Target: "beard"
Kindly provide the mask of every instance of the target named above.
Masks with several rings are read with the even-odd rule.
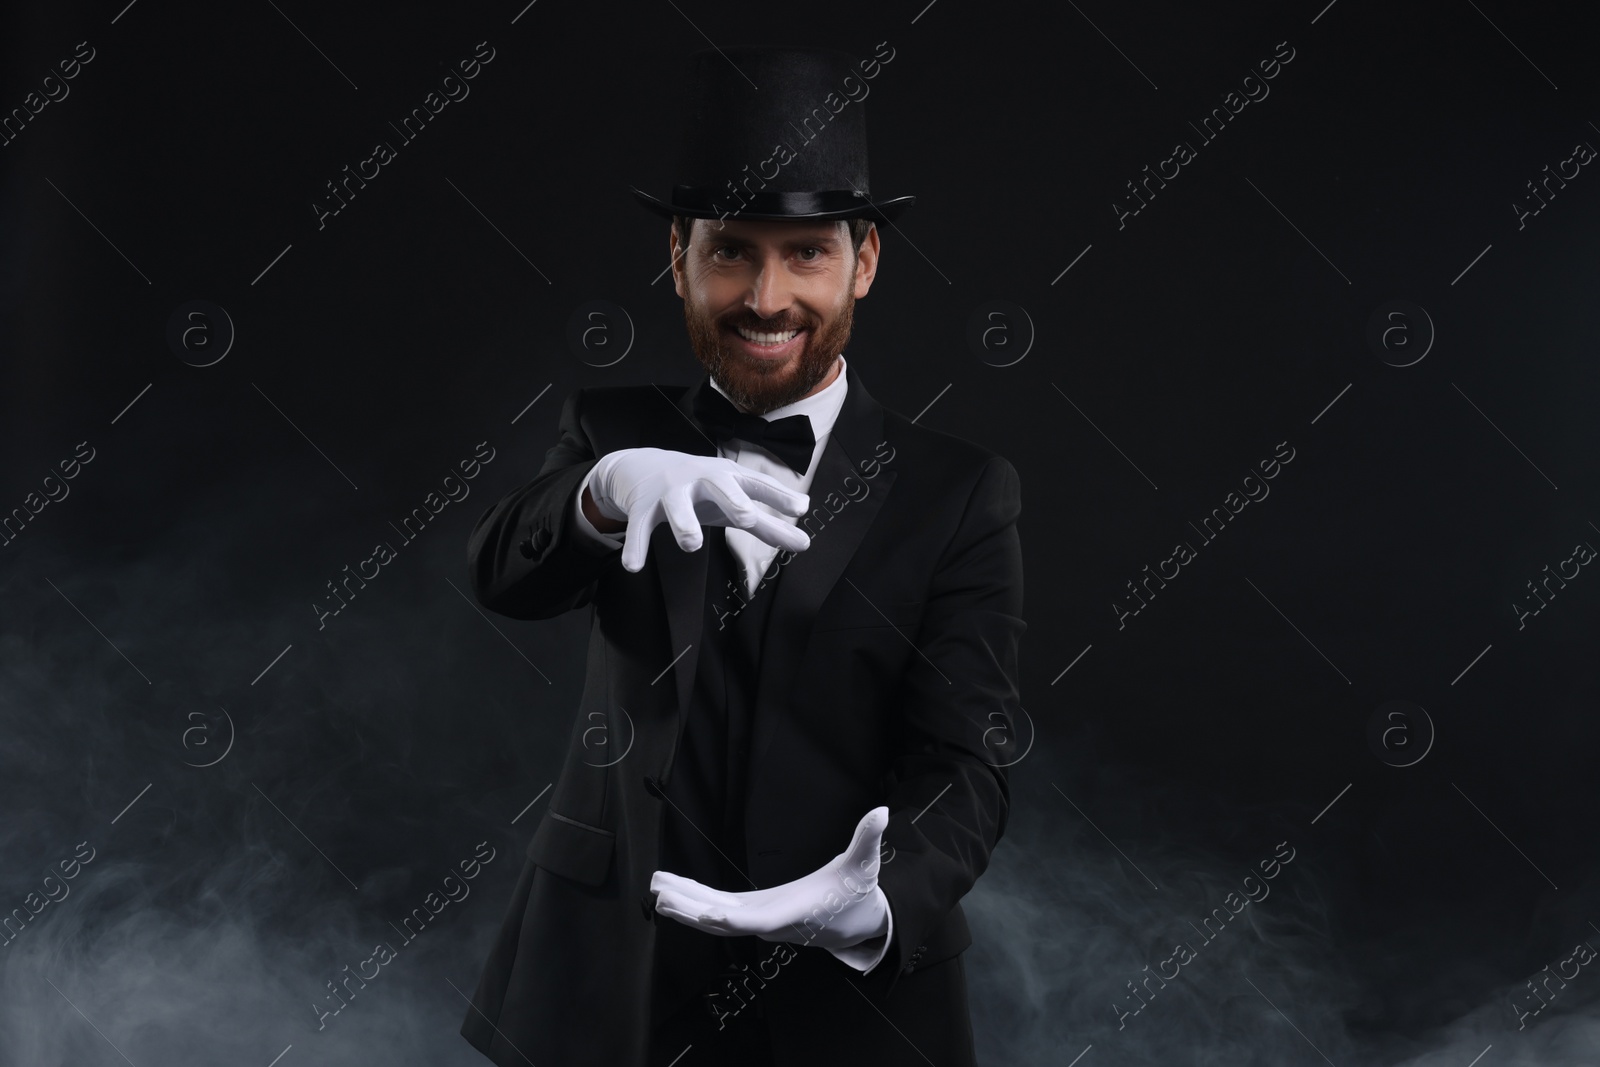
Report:
[[[848,341],[853,327],[854,275],[852,271],[843,306],[832,318],[818,323],[797,308],[772,319],[762,319],[743,306],[719,320],[689,300],[683,303],[689,337],[699,363],[739,409],[751,414],[761,415],[805,397],[827,376]],[[799,352],[780,362],[759,361],[745,353],[727,333],[740,326],[758,332],[784,332],[793,328],[806,331]]]

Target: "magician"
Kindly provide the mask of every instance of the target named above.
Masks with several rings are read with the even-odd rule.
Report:
[[[703,377],[690,386],[607,386],[572,391],[539,473],[484,512],[468,539],[470,583],[484,609],[525,621],[587,609],[590,631],[584,687],[561,770],[460,1032],[498,1067],[644,1067],[845,1063],[974,1065],[975,1057],[962,953],[972,941],[960,901],[985,869],[1008,821],[1007,737],[1019,717],[1018,652],[1023,631],[1019,474],[1003,456],[882,407],[845,355],[856,300],[867,296],[879,265],[880,233],[914,198],[873,199],[869,193],[864,106],[853,92],[877,65],[825,49],[762,46],[696,53],[687,64],[683,146],[670,199],[632,193],[670,224],[671,271]],[[596,723],[612,755],[596,756]]]

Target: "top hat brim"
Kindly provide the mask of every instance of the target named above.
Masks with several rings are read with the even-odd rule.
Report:
[[[756,202],[750,210],[722,210],[702,204],[691,205],[662,200],[635,187],[629,187],[642,206],[663,217],[722,218],[758,221],[823,221],[864,217],[880,223],[890,223],[915,201],[915,196],[907,195],[876,201],[852,194],[847,205],[835,207],[824,198],[811,194],[757,194],[775,198],[767,203]]]

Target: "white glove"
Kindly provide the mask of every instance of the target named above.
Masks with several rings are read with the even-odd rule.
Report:
[[[769,476],[722,457],[694,455],[670,450],[646,447],[616,450],[601,457],[592,470],[587,489],[601,514],[615,521],[627,521],[621,564],[630,572],[638,572],[644,566],[650,534],[663,519],[668,522],[680,548],[691,553],[703,545],[702,524],[743,528],[770,545],[796,552],[809,548],[810,537],[794,523],[778,518],[759,507],[757,501],[796,518],[809,508],[809,496],[787,488]]]
[[[888,807],[879,805],[861,818],[849,847],[818,870],[780,886],[747,892],[728,892],[714,889],[692,879],[664,871],[654,872],[650,888],[657,893],[656,911],[701,931],[722,936],[754,935],[768,941],[781,941],[833,950],[847,948],[887,932],[889,919],[887,900],[877,883],[882,835],[889,818]]]

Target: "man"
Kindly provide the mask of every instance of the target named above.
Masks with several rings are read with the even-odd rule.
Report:
[[[690,387],[603,387],[572,392],[540,474],[484,512],[469,539],[470,582],[484,607],[517,619],[547,618],[588,606],[592,628],[584,691],[568,754],[461,1032],[496,1064],[640,1066],[856,1062],[974,1064],[962,955],[972,940],[959,902],[982,872],[1007,823],[1008,793],[1002,746],[1020,706],[1016,680],[1022,605],[1018,475],[1003,457],[882,408],[844,357],[856,300],[866,296],[879,268],[879,231],[912,197],[875,202],[868,193],[864,115],[857,98],[817,129],[805,114],[868,69],[833,51],[752,47],[699,53],[690,60],[691,121],[671,201],[634,193],[671,224],[672,276],[705,378]],[[802,129],[814,134],[730,206],[722,177]]]

